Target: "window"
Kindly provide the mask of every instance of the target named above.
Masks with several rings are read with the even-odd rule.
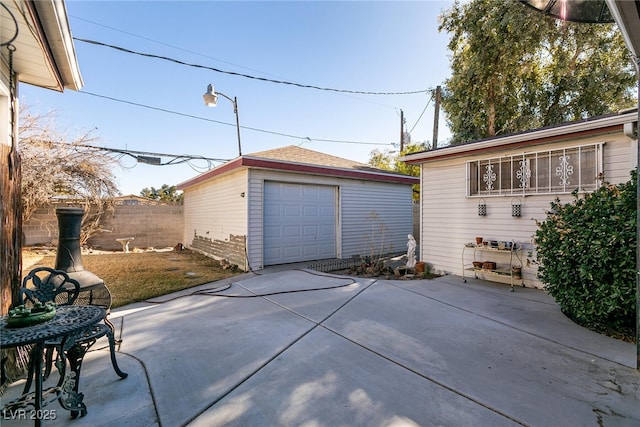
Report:
[[[561,193],[570,193],[576,190],[581,192],[594,191],[598,185],[598,178],[602,169],[602,144],[593,144],[583,146],[521,154],[501,157],[484,159],[467,162],[467,196],[518,195]]]

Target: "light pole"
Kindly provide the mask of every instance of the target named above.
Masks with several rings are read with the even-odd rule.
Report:
[[[238,148],[239,156],[242,156],[241,146],[240,131],[237,100],[236,96],[233,99],[226,95],[220,92],[215,92],[212,84],[207,85],[207,92],[203,96],[204,101],[205,105],[212,107],[217,107],[218,94],[222,96],[233,103],[234,111],[236,118],[236,124],[237,132]]]

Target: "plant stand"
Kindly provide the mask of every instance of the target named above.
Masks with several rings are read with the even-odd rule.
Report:
[[[519,252],[521,249],[515,242],[511,241],[506,244],[504,249],[487,245],[471,243],[467,243],[463,246],[462,255],[462,278],[464,283],[466,283],[466,272],[473,272],[474,278],[509,284],[513,293],[517,284],[524,287],[524,283],[521,273],[520,276],[514,275],[514,267],[519,266],[514,261],[514,257],[518,260],[520,260]],[[473,262],[484,261],[483,266],[477,267],[467,261],[471,253],[473,254]],[[495,268],[484,268],[490,262],[495,262]],[[486,258],[492,258],[492,260],[484,259],[480,260],[479,257]]]

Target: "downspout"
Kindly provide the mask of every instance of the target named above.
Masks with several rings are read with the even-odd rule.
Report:
[[[638,119],[636,138],[637,141],[640,133],[640,44],[636,38],[635,43],[631,33],[633,31],[638,32],[637,23],[634,17],[640,18],[640,1],[636,0],[633,2],[624,2],[620,0],[605,0],[607,6],[620,30],[626,45],[632,57],[636,72],[638,87]],[[640,372],[640,233],[638,230],[638,224],[640,224],[639,204],[640,196],[640,174],[637,174],[637,182],[638,186],[637,199],[636,251],[636,360],[636,369]],[[637,152],[637,161],[640,162],[640,148]],[[624,7],[626,11],[626,15],[622,15],[621,10]],[[640,168],[640,163],[637,163],[639,170]]]
[[[636,334],[636,369],[640,372],[640,230],[637,225],[640,225],[640,148],[638,144],[640,141],[640,57],[636,56],[633,58],[636,71],[638,90],[638,101],[637,116],[635,126],[633,122],[624,124],[624,134],[632,140],[635,139],[636,149],[636,182],[637,186],[636,217],[636,241],[636,308],[635,306],[636,318],[635,326]]]

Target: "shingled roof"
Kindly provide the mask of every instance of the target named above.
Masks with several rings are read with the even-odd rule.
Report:
[[[244,155],[184,182],[178,184],[177,188],[181,190],[229,172],[236,169],[244,167],[266,169],[315,175],[332,176],[347,178],[408,184],[419,184],[419,178],[381,169],[362,163],[296,146],[288,146]]]
[[[300,146],[292,145],[288,146],[249,154],[245,157],[263,158],[282,161],[325,166],[337,168],[375,171],[388,173],[389,172],[366,164],[335,156],[300,147]]]

